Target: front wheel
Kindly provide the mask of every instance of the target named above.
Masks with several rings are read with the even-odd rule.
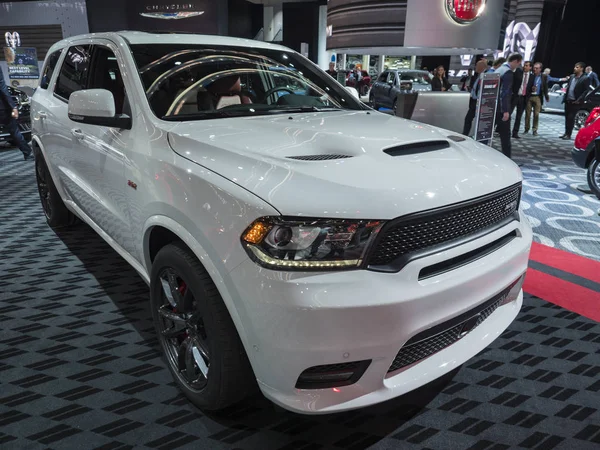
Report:
[[[60,228],[72,226],[77,222],[76,216],[68,210],[60,196],[52,178],[47,165],[41,152],[34,150],[36,152],[35,165],[36,179],[41,203],[49,226],[53,228]]]
[[[190,401],[200,408],[207,410],[221,410],[243,399],[255,389],[256,381],[237,331],[225,305],[212,279],[196,257],[181,242],[164,246],[158,253],[152,266],[151,283],[151,301],[153,317],[160,344],[168,366],[178,386]]]
[[[575,129],[578,130],[584,127],[587,120],[589,116],[590,112],[582,109],[577,112],[575,116]]]
[[[594,159],[588,168],[587,177],[589,187],[599,200],[600,198],[600,160]]]

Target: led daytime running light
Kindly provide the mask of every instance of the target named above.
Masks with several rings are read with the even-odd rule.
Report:
[[[350,260],[328,261],[303,261],[283,260],[279,260],[271,257],[262,252],[260,249],[251,245],[248,247],[256,257],[258,259],[265,264],[273,267],[288,268],[318,268],[323,269],[344,268],[357,267],[361,264],[361,260]]]

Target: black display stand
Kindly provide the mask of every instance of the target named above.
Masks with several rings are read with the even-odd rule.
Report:
[[[500,75],[496,73],[489,73],[481,75],[481,81],[480,94],[478,100],[475,121],[475,141],[482,142],[491,145],[494,133],[498,101],[498,96],[500,88]]]

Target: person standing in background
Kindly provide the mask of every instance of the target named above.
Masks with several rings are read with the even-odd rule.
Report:
[[[469,108],[465,119],[463,131],[463,135],[468,136],[472,127],[473,121],[476,115],[477,105],[480,90],[482,74],[488,71],[488,62],[486,59],[482,59],[476,64],[475,73],[473,76],[474,81],[470,93]]]
[[[451,86],[449,82],[446,77],[445,68],[442,66],[438,66],[436,69],[435,75],[431,83],[432,85],[432,91],[440,91],[444,92],[450,90]]]
[[[329,63],[329,69],[325,71],[328,74],[332,77],[337,80],[337,73],[334,61]]]
[[[499,102],[497,110],[497,115],[498,131],[500,136],[503,154],[511,159],[512,153],[512,147],[510,129],[510,125],[511,111],[512,107],[511,102],[514,90],[513,88],[514,80],[514,73],[521,64],[523,60],[523,56],[517,53],[514,53],[509,56],[508,61],[495,71],[500,75],[500,87]]]
[[[515,76],[515,81],[513,103],[512,107],[514,112],[516,108],[516,113],[515,122],[512,134],[512,137],[516,139],[520,139],[519,132],[522,119],[530,92],[530,82],[532,79],[532,61],[526,61],[520,73],[519,77]]]
[[[565,133],[559,138],[566,140],[570,140],[575,124],[575,116],[581,105],[590,86],[590,78],[584,73],[585,69],[585,64],[580,62],[575,65],[573,74],[569,77],[566,94],[563,98],[563,102],[565,105]]]
[[[472,85],[473,87],[473,82],[475,78],[473,74],[473,70],[472,69],[468,69],[468,74],[462,77],[460,81],[461,85],[461,91],[471,91]]]
[[[548,80],[548,76],[542,73],[543,65],[539,62],[534,65],[533,74],[528,87],[529,95],[527,99],[524,134],[528,134],[530,129],[531,121],[531,116],[532,110],[534,115],[533,124],[533,135],[538,136],[539,117],[541,112],[544,100],[549,101]]]
[[[600,86],[600,81],[597,74],[594,72],[592,66],[587,66],[589,67],[586,67],[585,71],[590,80],[591,85],[596,88]]]
[[[18,108],[9,92],[2,73],[0,71],[0,122],[7,127],[12,139],[17,145],[23,154],[26,161],[34,159],[32,148],[26,142],[19,130],[17,120],[19,116]]]

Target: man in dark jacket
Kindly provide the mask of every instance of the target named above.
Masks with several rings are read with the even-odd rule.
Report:
[[[565,134],[560,137],[561,139],[570,140],[575,124],[575,117],[582,105],[588,92],[590,85],[590,80],[584,72],[585,70],[585,64],[579,61],[574,68],[574,74],[569,77],[566,93],[563,98],[563,102],[565,105]]]
[[[25,160],[33,160],[33,153],[31,148],[27,143],[19,131],[17,122],[18,114],[18,108],[8,90],[7,86],[1,73],[0,74],[0,122],[8,131],[14,141],[22,152]]]
[[[503,154],[511,159],[512,151],[510,123],[512,106],[514,75],[515,70],[520,66],[523,60],[523,56],[517,53],[514,53],[509,56],[508,61],[494,72],[499,73],[501,81],[500,84],[499,103],[497,109],[497,115],[498,131],[500,135]]]
[[[543,69],[543,65],[539,62],[534,65],[533,74],[531,78],[527,89],[528,93],[527,99],[524,134],[529,133],[531,122],[531,116],[532,110],[534,115],[533,124],[533,135],[538,136],[539,117],[543,106],[544,100],[549,101],[548,76],[542,73]]]
[[[530,94],[529,89],[532,78],[532,73],[533,65],[531,61],[526,61],[523,66],[523,69],[518,68],[515,74],[513,85],[513,94],[512,113],[516,108],[516,113],[514,126],[512,134],[512,138],[519,139],[519,130],[521,125],[522,117],[526,109],[527,104],[527,100]]]

